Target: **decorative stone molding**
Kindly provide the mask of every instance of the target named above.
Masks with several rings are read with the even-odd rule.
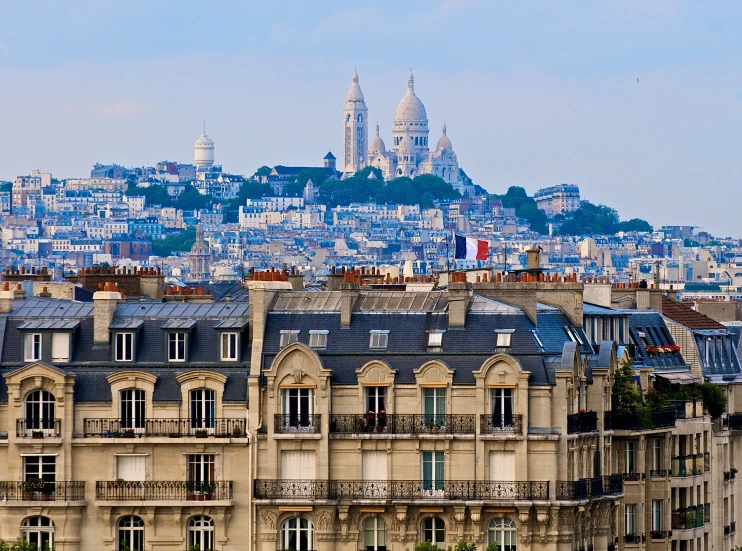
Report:
[[[319,357],[314,350],[301,343],[295,342],[282,349],[274,359],[268,370],[264,372],[266,378],[269,398],[273,398],[279,387],[284,386],[311,384],[315,385],[319,388],[321,397],[326,399],[329,378],[333,370],[325,369]]]

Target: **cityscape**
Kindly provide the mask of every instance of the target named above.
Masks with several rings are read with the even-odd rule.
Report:
[[[678,69],[740,60],[739,8],[725,4],[708,38],[696,7],[680,2],[565,10],[571,18],[595,25],[605,36],[579,30],[580,58],[563,66],[550,55],[574,53],[574,44],[525,43],[497,24],[498,18],[534,18],[526,37],[554,27],[565,14],[468,2],[436,2],[398,7],[438,33],[436,62],[413,49],[419,28],[402,38],[393,30],[348,29],[349,21],[386,19],[385,2],[355,9],[329,2],[320,11],[293,1],[281,7],[233,3],[219,38],[218,15],[184,2],[172,14],[163,6],[46,7],[39,23],[60,43],[40,57],[18,32],[0,24],[0,74],[55,71],[74,62],[116,66],[124,59],[161,62],[163,81],[143,85],[140,97],[166,86],[174,104],[193,102],[177,124],[161,112],[149,126],[126,131],[116,120],[129,117],[129,99],[112,100],[125,114],[98,113],[95,126],[78,112],[68,138],[109,126],[132,143],[113,152],[105,132],[90,142],[46,146],[41,132],[28,137],[24,127],[47,105],[29,89],[27,98],[4,91],[9,134],[20,133],[0,165],[0,551],[739,551],[735,520],[742,517],[736,481],[742,448],[742,234],[729,210],[736,193],[717,171],[739,174],[739,152],[726,159],[726,134],[702,135],[715,149],[685,179],[670,182],[669,157],[682,167],[697,160],[667,125],[655,144],[657,168],[638,167],[636,181],[616,184],[637,143],[648,148],[644,130],[634,144],[610,134],[637,99],[613,100],[588,139],[616,151],[600,182],[593,180],[589,148],[564,124],[543,119],[543,133],[521,142],[523,179],[514,178],[495,140],[477,131],[468,113],[479,112],[496,134],[508,134],[508,107],[495,102],[502,90],[487,90],[470,111],[472,75],[508,81],[514,60],[538,74],[534,51],[554,65],[540,77],[571,79],[581,73],[592,95],[608,94],[593,78],[621,78],[631,94]],[[215,68],[241,47],[280,64],[240,88],[245,105],[211,106],[217,90],[239,82],[200,66],[196,88],[211,101],[185,100],[168,88],[182,56],[210,55]],[[319,65],[291,91],[311,120],[328,118],[319,129],[295,118],[278,85],[258,111],[271,111],[273,128],[252,127],[243,143],[230,127],[284,74],[311,58]],[[183,21],[183,29],[135,46],[93,38],[145,32],[166,14]],[[650,27],[663,35],[655,52],[610,40],[620,30],[648,48]],[[233,43],[238,17],[251,16],[244,43]],[[29,148],[53,160],[18,168]],[[148,140],[159,125],[173,134],[153,150]],[[687,117],[689,136],[699,129],[694,114],[678,109],[672,117]],[[358,40],[352,52],[337,47],[348,32]],[[713,96],[704,94],[697,109],[710,117]],[[59,34],[54,18],[75,25],[72,34]],[[198,45],[186,45],[187,30],[204,32]],[[477,44],[497,52],[486,62],[477,57]],[[405,45],[393,60],[383,39]],[[742,113],[739,105],[718,116],[735,121]],[[13,6],[10,19],[30,15],[26,6]],[[645,72],[626,78],[626,59]],[[489,123],[492,109],[504,112],[497,125]],[[132,121],[153,118],[132,107]],[[496,51],[511,39],[514,54]],[[127,82],[110,87],[124,98]],[[91,41],[73,36],[85,28]],[[564,99],[564,116],[576,113]],[[87,101],[105,101],[93,91]]]

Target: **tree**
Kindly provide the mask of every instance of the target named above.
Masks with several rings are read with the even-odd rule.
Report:
[[[705,382],[700,385],[700,392],[704,406],[713,419],[718,419],[726,411],[727,405],[727,397],[724,391],[721,387],[712,383]]]
[[[649,409],[643,402],[642,396],[640,391],[634,383],[634,379],[633,360],[626,360],[622,360],[619,368],[615,370],[611,400],[611,406],[614,418],[618,420],[622,418],[626,418],[632,415],[636,415],[639,425],[643,428],[651,428],[652,424],[651,413]]]
[[[270,175],[270,174],[272,170],[270,167],[264,165],[259,168],[256,171],[253,175],[253,178],[261,178]]]
[[[209,195],[203,195],[196,189],[192,186],[188,185],[175,202],[175,206],[180,209],[189,210],[204,209],[210,204],[214,202],[214,198]]]
[[[13,186],[12,182],[1,182],[0,185],[0,192],[11,192],[12,190],[12,186]]]
[[[528,223],[532,231],[544,234],[548,232],[547,219],[545,213],[538,208],[533,198],[528,196],[526,190],[519,186],[510,186],[505,194],[499,196],[504,208],[514,208],[516,216],[520,218],[524,218]]]
[[[650,233],[653,231],[653,227],[646,221],[642,219],[636,218],[627,221],[623,221],[618,224],[617,231],[630,232],[645,232]]]
[[[235,202],[238,205],[244,205],[248,199],[259,199],[272,193],[272,187],[268,184],[263,184],[253,180],[248,180],[241,183]]]
[[[135,185],[129,185],[125,193],[128,196],[145,196],[145,205],[158,205],[164,207],[168,207],[172,206],[172,200],[167,191],[162,185],[151,185],[148,187],[139,187]]]
[[[189,251],[195,242],[196,231],[195,227],[189,227],[176,234],[172,234],[167,236],[162,239],[154,240],[152,244],[153,255],[164,257],[170,256],[175,252],[184,252]]]

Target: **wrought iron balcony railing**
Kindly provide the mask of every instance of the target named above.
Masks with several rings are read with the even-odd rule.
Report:
[[[232,500],[232,481],[195,482],[183,481],[97,481],[96,486],[96,499],[103,501],[199,501]]]
[[[366,480],[255,480],[255,499],[344,499],[361,500],[365,499],[380,500],[422,500],[429,499],[503,501],[524,500],[546,500],[549,496],[549,481],[526,481],[522,482],[492,481],[436,481],[402,480],[396,481],[380,480],[376,481]]]
[[[510,434],[521,435],[523,431],[522,426],[522,415],[485,415],[480,415],[480,434],[484,435],[489,434],[493,435],[504,434]]]
[[[670,401],[671,405],[675,408],[677,419],[688,419],[698,417],[702,417],[704,414],[704,409],[703,400],[699,397],[694,399],[686,400]]]
[[[575,481],[556,481],[556,498],[560,500],[579,500],[596,499],[623,494],[623,476],[620,474],[608,475],[610,476],[580,479]]]
[[[85,481],[60,481],[52,482],[37,479],[24,482],[10,481],[0,481],[0,502],[5,501],[80,501],[85,499]]]
[[[667,531],[657,530],[651,530],[650,533],[650,538],[653,540],[659,540],[666,539],[668,535]]]
[[[668,475],[668,471],[664,469],[658,469],[660,470],[655,469],[650,471],[650,477],[653,478],[664,478]]]
[[[84,436],[115,438],[158,436],[178,438],[192,436],[199,437],[245,437],[246,425],[245,419],[234,418],[180,419],[150,419],[142,420],[136,423],[118,418],[86,418],[83,422]]]
[[[17,420],[17,429],[16,433],[18,438],[39,438],[39,439],[55,437],[60,437],[61,433],[61,419],[47,418],[24,418]]]
[[[274,432],[280,434],[309,433],[321,433],[321,414],[275,414],[274,423]]]
[[[671,463],[672,463],[671,476],[676,477],[684,477],[703,474],[705,470],[708,470],[706,463],[706,454],[698,454],[691,456],[684,456],[672,458]]]
[[[593,411],[583,412],[567,415],[567,424],[568,434],[572,434],[597,432],[597,413]]]
[[[337,434],[361,434],[365,433],[390,434],[475,434],[475,416],[464,414],[443,414],[439,415],[425,414],[385,414],[367,413],[365,414],[336,414],[330,416],[330,433]]]

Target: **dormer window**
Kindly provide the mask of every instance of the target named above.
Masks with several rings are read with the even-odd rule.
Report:
[[[280,342],[279,344],[281,348],[285,347],[292,343],[298,342],[298,338],[300,331],[298,330],[280,330]]]
[[[327,336],[330,331],[324,330],[309,330],[309,346],[314,349],[325,349],[327,345]]]
[[[531,330],[532,334],[538,345],[541,349],[545,349],[544,348],[543,344],[538,335],[536,331],[537,330]]]
[[[42,348],[42,335],[39,333],[30,333],[25,336],[25,352],[24,356],[26,361],[34,361],[41,360]]]
[[[114,349],[115,347],[114,355],[115,361],[128,362],[133,361],[133,351],[134,333],[128,332],[115,333],[115,341]]]
[[[184,362],[186,359],[185,355],[186,345],[186,333],[182,332],[168,332],[168,360],[172,362]]]
[[[496,348],[510,348],[511,346],[512,334],[514,333],[514,329],[499,329],[495,331],[496,335]]]
[[[370,342],[369,347],[373,349],[386,349],[387,347],[389,330],[370,330]]]
[[[428,348],[442,348],[442,339],[444,331],[438,330],[430,331],[428,335]]]
[[[238,333],[232,332],[221,332],[221,361],[238,361]]]

